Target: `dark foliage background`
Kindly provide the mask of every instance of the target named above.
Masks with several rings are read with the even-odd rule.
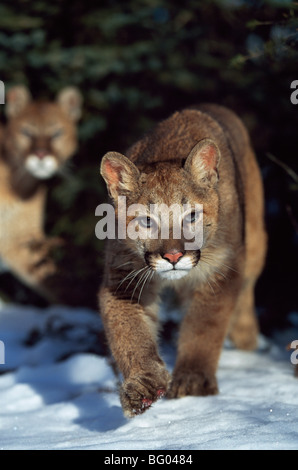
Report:
[[[94,232],[96,222],[95,209],[107,196],[99,172],[100,160],[106,151],[115,150],[122,152],[156,122],[178,109],[204,101],[212,101],[231,107],[243,118],[249,128],[263,173],[266,193],[266,215],[269,234],[269,249],[267,267],[258,285],[257,294],[262,330],[269,334],[273,326],[283,326],[289,313],[297,308],[297,248],[298,238],[297,189],[298,107],[290,102],[292,80],[298,80],[298,3],[287,1],[212,0],[208,1],[189,0],[185,2],[174,0],[102,0],[96,3],[92,0],[0,0],[0,77],[7,87],[19,83],[27,84],[34,97],[52,98],[64,85],[78,85],[84,97],[84,112],[80,127],[80,149],[73,161],[73,166],[69,176],[52,180],[47,211],[47,233],[68,237],[82,252],[82,258],[92,257],[91,268],[83,273],[88,279],[100,277],[103,254],[102,242],[96,239]],[[19,301],[32,302],[29,292],[19,289],[17,295],[8,277],[0,289],[8,295],[16,294]]]

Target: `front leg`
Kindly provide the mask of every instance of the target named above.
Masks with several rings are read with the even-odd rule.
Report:
[[[181,326],[178,348],[178,354],[176,364],[173,373],[173,378],[170,390],[168,394],[169,398],[183,397],[189,395],[201,396],[218,394],[218,389],[216,375],[217,366],[220,354],[237,297],[235,294],[221,291],[214,294],[207,295],[199,291],[194,293],[191,303]]]
[[[110,348],[119,369],[123,375],[124,381],[120,390],[120,399],[125,416],[132,417],[145,411],[152,403],[166,394],[170,381],[170,375],[167,371],[158,353],[156,336],[157,336],[156,326],[157,322],[155,309],[150,306],[150,309],[130,300],[119,298],[106,287],[102,287],[100,294],[100,302],[101,314]]]

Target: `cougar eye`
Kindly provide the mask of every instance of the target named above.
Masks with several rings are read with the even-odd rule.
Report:
[[[55,131],[51,137],[53,139],[60,137],[62,134],[63,136],[64,131],[61,129],[57,129],[59,130]]]
[[[29,129],[25,128],[21,128],[20,131],[21,134],[27,137],[31,138],[33,135],[31,131]]]
[[[144,217],[139,217],[138,220],[139,225],[144,228],[152,228],[154,226],[155,222],[148,216],[142,216]]]
[[[184,221],[189,224],[191,224],[195,222],[199,219],[200,215],[200,213],[196,211],[192,211],[184,217]]]

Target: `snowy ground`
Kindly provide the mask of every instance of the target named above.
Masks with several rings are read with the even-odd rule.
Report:
[[[223,351],[218,372],[220,395],[211,397],[188,397],[177,400],[161,400],[144,414],[129,421],[123,417],[117,393],[117,379],[100,343],[97,339],[97,333],[101,328],[100,319],[91,311],[54,306],[46,310],[0,304],[0,340],[5,344],[5,364],[0,364],[0,449],[43,449],[158,450],[240,449],[298,449],[298,379],[293,377],[293,366],[290,361],[291,351],[285,351],[285,345],[298,337],[298,327],[255,353],[240,352],[227,347]],[[174,351],[168,344],[162,352],[170,370],[174,362]]]

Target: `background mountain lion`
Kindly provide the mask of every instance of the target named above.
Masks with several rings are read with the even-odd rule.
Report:
[[[54,175],[77,150],[77,132],[76,123],[81,115],[82,97],[76,88],[69,87],[64,89],[59,93],[56,102],[38,102],[32,101],[29,91],[24,86],[16,86],[9,90],[6,97],[6,108],[7,124],[1,135],[0,179],[0,255],[3,261],[17,277],[51,299],[53,293],[48,290],[42,282],[56,270],[55,266],[49,255],[52,247],[60,243],[59,239],[46,237],[43,229],[44,209],[46,194],[46,180]]]
[[[127,208],[138,202],[146,210],[136,217],[127,215],[126,226],[133,221],[138,223],[140,237],[108,240],[105,277],[100,292],[100,309],[110,347],[124,379],[120,393],[121,402],[126,417],[142,413],[157,399],[166,394],[170,397],[216,394],[218,390],[215,374],[224,338],[228,334],[238,348],[255,348],[258,330],[254,309],[254,286],[263,266],[266,248],[266,238],[263,219],[263,192],[260,174],[247,132],[240,120],[230,110],[214,105],[203,105],[196,109],[184,109],[157,125],[155,129],[131,147],[124,156],[115,152],[109,152],[102,159],[101,172],[115,206],[115,214],[119,217],[118,196],[126,196]],[[157,348],[159,294],[162,288],[169,285],[176,289],[184,313],[179,336],[177,360],[172,376],[167,371]],[[199,249],[185,250],[186,238],[175,239],[172,234],[166,239],[142,236],[143,230],[160,232],[162,217],[152,216],[148,206],[162,203],[169,206],[175,203],[181,206],[181,222],[193,228],[202,215],[193,209],[185,212],[183,208],[185,204],[194,207],[200,203],[203,207],[203,243]]]

